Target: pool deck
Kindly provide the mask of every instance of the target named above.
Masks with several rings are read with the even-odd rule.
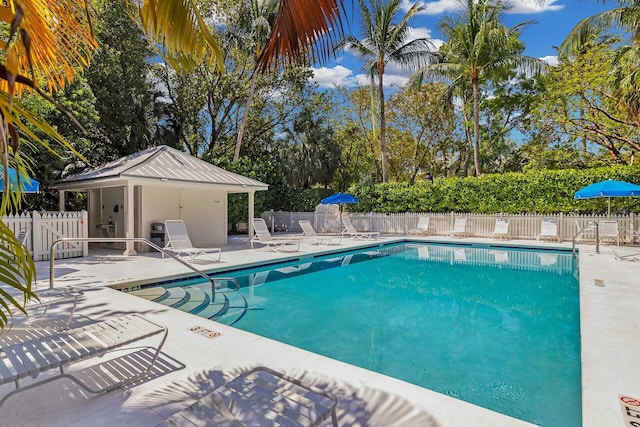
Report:
[[[240,373],[257,366],[266,366],[298,378],[332,393],[339,397],[338,418],[340,426],[510,427],[527,426],[531,424],[398,380],[148,301],[110,288],[127,283],[139,284],[157,278],[194,273],[173,260],[161,260],[158,253],[123,258],[116,250],[91,250],[89,257],[55,261],[55,287],[73,286],[84,290],[71,326],[130,313],[138,313],[169,328],[169,335],[158,364],[149,377],[133,384],[102,395],[90,395],[68,379],[61,379],[29,390],[10,398],[0,409],[0,426],[80,426],[93,425],[154,426]],[[640,262],[615,261],[610,246],[603,246],[597,255],[593,245],[580,245],[580,285],[583,409],[583,427],[624,426],[618,395],[625,395],[640,399],[640,370],[636,369],[640,356]],[[264,249],[250,251],[246,240],[233,239],[223,250],[221,262],[193,263],[202,270],[225,269],[235,266],[346,249],[371,243],[346,239],[338,246],[302,244],[299,252],[280,254]],[[71,371],[90,371],[86,369],[100,363],[108,370],[108,359],[118,358],[118,363],[133,370],[135,354],[147,351],[139,345],[133,356],[121,352],[73,365]],[[571,245],[515,240],[503,242],[475,238],[459,239],[428,237],[423,240],[454,243],[466,241],[499,245],[567,248]],[[69,309],[68,301],[52,307],[45,317],[33,320],[34,325],[46,319],[56,320]],[[38,262],[39,289],[48,287],[49,262]],[[189,331],[195,325],[220,333],[218,337],[211,339]],[[0,397],[13,389],[12,383],[0,387]],[[380,238],[377,243],[393,241],[398,238]],[[625,252],[638,251],[638,247],[621,249]],[[142,344],[155,345],[155,341],[150,339]]]

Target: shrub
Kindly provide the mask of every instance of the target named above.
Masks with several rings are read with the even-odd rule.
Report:
[[[360,203],[348,206],[349,211],[391,213],[414,212],[466,212],[492,214],[497,213],[537,213],[541,214],[564,213],[586,214],[591,213],[607,213],[607,198],[579,200],[573,198],[573,193],[590,184],[608,179],[640,183],[640,166],[617,166],[582,170],[545,170],[522,173],[509,173],[463,178],[442,178],[429,182],[419,182],[413,185],[405,183],[389,183],[365,186],[354,185],[349,191],[360,199]],[[615,198],[612,202],[612,212],[629,211],[640,212],[640,198],[625,198]]]

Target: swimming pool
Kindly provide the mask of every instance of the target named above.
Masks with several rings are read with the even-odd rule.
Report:
[[[216,310],[221,321],[242,329],[397,378],[518,418],[544,426],[581,426],[580,350],[577,264],[570,253],[502,248],[404,243],[226,273],[238,279],[242,287],[239,293],[227,292],[217,296],[216,305],[207,300],[208,285],[190,283],[190,288],[174,283],[164,285],[163,302],[189,311],[203,313],[205,318]],[[191,292],[201,296],[189,303]]]

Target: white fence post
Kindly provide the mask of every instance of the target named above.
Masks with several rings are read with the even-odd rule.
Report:
[[[42,244],[40,221],[41,220],[41,216],[37,211],[33,211],[31,216],[32,222],[32,226],[31,230],[33,246],[32,251],[34,261],[41,261],[42,252],[41,248]]]
[[[81,212],[80,229],[80,233],[78,237],[88,237],[88,213],[85,209]],[[88,255],[88,242],[83,242],[82,247],[82,251],[83,257],[89,256]]]

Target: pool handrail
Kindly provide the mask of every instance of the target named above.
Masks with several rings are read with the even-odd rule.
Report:
[[[62,243],[78,242],[97,243],[112,243],[133,242],[142,243],[172,258],[193,271],[200,276],[204,278],[211,283],[212,293],[212,301],[215,301],[215,280],[230,280],[236,282],[237,291],[240,287],[240,286],[236,279],[229,277],[218,278],[210,277],[194,267],[189,263],[183,260],[179,257],[167,251],[150,241],[144,238],[67,238],[59,238],[51,244],[50,251],[49,288],[54,289],[54,276],[55,248]]]
[[[584,227],[578,230],[576,234],[572,237],[572,254],[575,259],[576,253],[576,239],[585,231],[595,228],[596,232],[596,253],[600,254],[599,247],[599,229],[597,220],[589,223]]]

